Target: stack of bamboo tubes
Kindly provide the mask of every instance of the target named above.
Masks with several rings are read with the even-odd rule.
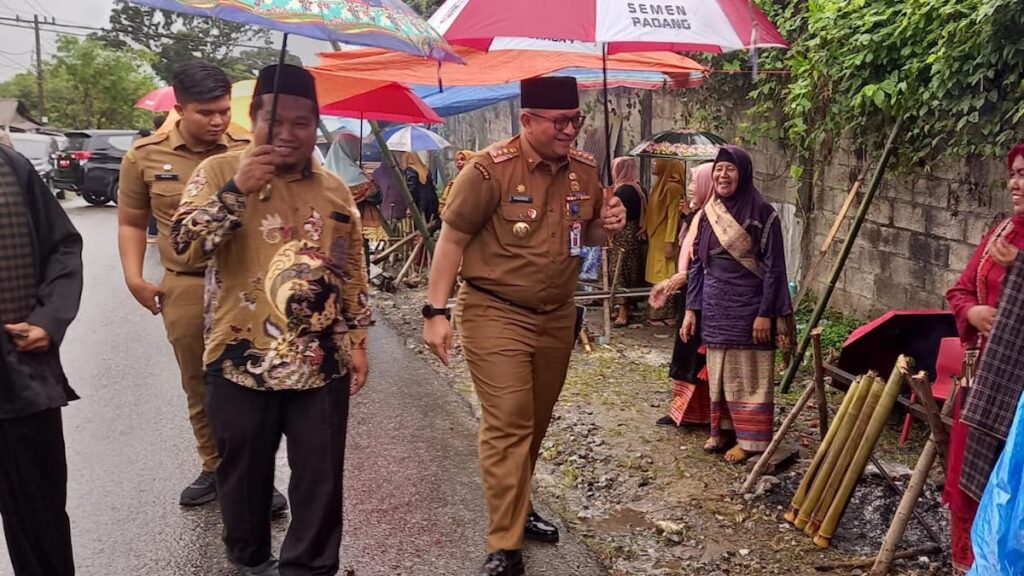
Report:
[[[785,514],[785,519],[814,539],[815,546],[828,548],[856,485],[862,474],[895,404],[902,387],[912,368],[913,360],[901,355],[887,383],[883,382],[874,371],[856,379],[847,392],[835,418],[820,446],[792,501],[790,510]]]

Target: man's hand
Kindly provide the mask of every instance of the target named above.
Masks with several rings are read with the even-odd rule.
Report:
[[[679,335],[681,340],[685,343],[689,343],[689,340],[696,334],[697,322],[696,313],[692,310],[687,310],[685,313],[684,318]]]
[[[353,349],[350,353],[350,395],[354,396],[360,392],[367,382],[369,371],[369,366],[368,355],[366,349]]]
[[[445,366],[449,366],[450,356],[452,349],[452,333],[450,324],[447,318],[443,316],[437,316],[425,320],[423,332],[423,337],[425,342],[431,351]]]
[[[131,293],[138,303],[148,310],[154,315],[159,315],[162,311],[161,300],[163,295],[158,286],[157,286],[140,278],[136,280],[128,282],[128,288]]]
[[[51,342],[50,336],[43,328],[22,322],[17,324],[6,324],[4,328],[10,336],[18,352],[37,353],[45,352],[50,348]]]
[[[1020,250],[1002,238],[998,238],[993,244],[990,251],[992,258],[1000,265],[1008,269],[1013,265]]]
[[[755,343],[764,344],[771,342],[771,329],[772,325],[771,318],[758,316],[755,320],[753,326],[753,338]]]
[[[626,210],[621,201],[618,197],[613,196],[602,207],[601,212],[601,216],[604,229],[608,232],[617,232],[623,229],[625,225]]]
[[[275,171],[274,158],[274,147],[270,145],[262,145],[254,148],[250,153],[243,155],[238,170],[234,176],[233,181],[240,191],[248,195],[255,194],[261,191],[267,183],[271,181]]]
[[[982,334],[988,336],[991,332],[995,319],[996,313],[996,309],[990,306],[984,305],[977,305],[969,309],[967,315],[968,322]]]

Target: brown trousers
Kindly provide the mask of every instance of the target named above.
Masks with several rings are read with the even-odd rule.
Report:
[[[181,376],[182,386],[186,394],[189,417],[204,471],[212,472],[216,470],[219,458],[204,405],[204,279],[200,276],[188,276],[167,271],[161,284],[162,298],[162,314],[168,339],[174,350]]]
[[[458,324],[463,347],[481,406],[479,454],[484,489],[489,514],[488,547],[490,551],[522,549],[526,516],[532,509],[530,494],[534,467],[557,400],[563,386],[572,349],[575,308],[571,302],[553,312],[538,314],[504,303],[466,286],[460,291]]]

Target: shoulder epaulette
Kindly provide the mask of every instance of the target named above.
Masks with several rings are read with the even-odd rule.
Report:
[[[133,145],[134,148],[141,148],[147,146],[161,143],[167,140],[169,136],[169,132],[164,132],[162,133],[156,133],[136,140]]]
[[[576,160],[593,167],[597,167],[597,162],[595,156],[587,152],[572,148],[569,153],[570,157]]]
[[[252,137],[251,133],[243,130],[239,130],[234,128],[229,128],[226,134],[230,139],[240,142],[252,142]]]
[[[490,180],[491,176],[490,172],[479,162],[474,162],[470,163],[473,167],[475,169],[480,173],[484,180]]]
[[[492,160],[496,164],[501,163],[518,157],[521,153],[519,148],[515,146],[505,146],[487,150]]]

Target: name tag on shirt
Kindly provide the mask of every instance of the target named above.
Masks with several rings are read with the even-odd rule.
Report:
[[[569,250],[570,256],[577,257],[581,255],[582,241],[582,225],[579,221],[575,221],[570,225],[569,238]]]
[[[159,173],[155,175],[155,180],[160,181],[175,181],[179,180],[179,175],[174,173]]]

